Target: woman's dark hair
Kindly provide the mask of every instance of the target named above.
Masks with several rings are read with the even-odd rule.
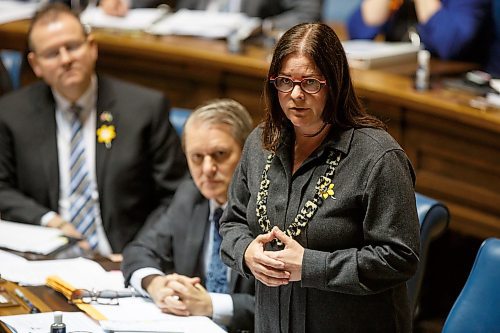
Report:
[[[335,32],[328,25],[321,23],[303,23],[295,26],[288,30],[277,43],[274,52],[267,79],[279,75],[284,60],[289,54],[305,55],[310,57],[327,81],[328,97],[322,116],[324,122],[332,124],[337,128],[342,129],[369,127],[385,129],[385,125],[382,121],[367,113],[357,97],[351,79],[347,59],[341,43]],[[279,103],[277,89],[267,80],[264,89],[264,96],[266,107],[262,138],[264,148],[275,152],[281,140],[282,131],[290,125]]]

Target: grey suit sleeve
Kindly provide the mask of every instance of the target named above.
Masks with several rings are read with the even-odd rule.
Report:
[[[121,269],[125,279],[125,285],[128,286],[132,275],[136,270],[143,268],[155,268],[160,270],[167,274],[172,273],[174,269],[173,254],[173,239],[172,230],[173,232],[172,222],[175,215],[175,199],[170,208],[161,214],[151,216],[136,238],[126,246],[123,252],[123,259]]]
[[[253,287],[251,292],[247,290],[248,293],[235,293],[231,295],[233,302],[234,310],[234,314],[230,324],[230,328],[236,328],[240,330],[247,330],[252,331],[254,327],[255,303],[254,293],[255,292]],[[247,280],[246,284],[255,284],[254,279],[250,279],[252,280]]]

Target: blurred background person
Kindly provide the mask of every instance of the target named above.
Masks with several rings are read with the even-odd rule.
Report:
[[[232,331],[253,329],[254,305],[254,278],[246,279],[225,267],[220,258],[220,237],[218,229],[219,218],[227,204],[227,190],[247,136],[253,128],[251,117],[243,106],[235,101],[227,99],[211,101],[195,110],[187,120],[183,134],[183,143],[192,179],[186,181],[180,186],[168,211],[157,220],[151,220],[134,242],[125,248],[122,269],[126,282],[144,294],[149,295],[164,312],[183,316],[198,315],[211,317],[216,323],[226,326]]]
[[[358,9],[353,13],[348,22],[348,31],[351,39],[372,39],[381,34],[389,41],[409,41],[409,31],[416,31],[425,48],[439,58],[477,62],[493,73],[498,71],[500,54],[495,57],[488,57],[494,38],[494,32],[491,0],[363,0]]]
[[[258,17],[263,19],[267,19],[269,28],[285,30],[296,24],[304,22],[313,22],[321,20],[321,12],[322,0],[309,0],[305,1],[301,0],[176,0],[173,5],[175,9],[206,10],[226,12],[242,12],[251,17]],[[131,0],[130,4],[125,0],[101,0],[100,5],[107,14],[114,15],[124,15],[130,6],[139,7],[145,5],[139,0]]]
[[[230,187],[227,207],[221,220],[221,258],[232,269],[247,277],[254,276],[256,280],[256,333],[389,332],[411,332],[412,319],[405,282],[415,273],[418,264],[419,230],[414,191],[415,174],[406,153],[386,131],[384,123],[365,112],[356,95],[351,81],[347,60],[340,41],[333,30],[325,24],[299,24],[286,32],[276,46],[264,90],[266,113],[264,123],[249,135]]]
[[[55,3],[42,8],[33,18],[28,34],[29,62],[36,76],[43,80],[3,96],[0,100],[0,211],[3,219],[58,228],[66,235],[85,239],[81,247],[95,250],[103,254],[120,253],[128,242],[132,240],[142,227],[148,216],[168,206],[177,187],[187,174],[186,162],[178,136],[169,121],[169,103],[161,93],[94,73],[98,52],[93,35],[87,33],[77,17],[65,4]]]

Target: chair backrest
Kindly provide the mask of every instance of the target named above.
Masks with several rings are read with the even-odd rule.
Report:
[[[7,70],[4,66],[2,61],[0,59],[0,96],[12,90],[12,85],[11,80],[9,74]]]
[[[344,0],[323,0],[322,17],[323,22],[330,22],[334,21],[339,22],[346,22],[359,5],[362,0],[352,0],[348,1]]]
[[[430,243],[445,231],[449,223],[449,212],[446,206],[442,203],[436,200],[423,195],[419,193],[415,193],[417,210],[420,226],[420,262],[415,274],[407,283],[410,305],[414,317],[416,317],[419,311],[419,304],[421,288],[426,266]]]
[[[455,302],[445,322],[442,333],[500,333],[500,239],[496,238],[489,238],[484,241],[479,249],[474,263],[468,278],[461,292]]]
[[[184,125],[187,119],[191,113],[191,110],[182,108],[173,107],[170,111],[169,118],[171,123],[175,129],[178,135],[181,136],[182,134]]]
[[[20,87],[20,81],[22,61],[22,53],[18,51],[6,50],[0,50],[0,60],[3,64],[9,75],[12,89],[16,89]]]

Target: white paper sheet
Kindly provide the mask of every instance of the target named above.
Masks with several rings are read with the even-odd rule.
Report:
[[[59,229],[21,223],[9,222],[0,220],[0,247],[6,248],[11,250],[23,252],[31,252],[46,255],[68,243],[68,239],[62,236],[62,233]]]
[[[207,317],[197,316],[183,317],[166,314],[161,312],[159,308],[149,299],[143,298],[135,298],[120,298],[118,306],[106,305],[94,305],[95,308],[109,320],[99,321],[102,328],[113,331],[156,332],[208,333],[224,333],[224,330]]]
[[[201,11],[182,9],[171,15],[170,15],[147,30],[148,32],[159,35],[185,35],[209,38],[225,38],[233,34],[238,34],[241,40],[247,38],[250,33],[261,24],[260,18],[251,18],[241,13],[228,13]]]
[[[398,64],[411,62],[416,64],[419,47],[410,43],[398,42],[384,42],[368,40],[350,40],[342,42],[350,67],[364,69],[376,68]]]
[[[123,274],[119,271],[106,272],[97,262],[84,258],[49,260],[29,261],[23,258],[4,251],[0,251],[0,273],[5,279],[25,285],[45,285],[47,276],[56,275],[76,288],[101,290],[109,289],[118,291],[124,289]]]
[[[45,312],[47,313],[30,314],[22,315],[4,316],[0,317],[0,321],[15,329],[15,332],[46,333],[50,331],[50,327],[54,320],[54,312]],[[105,333],[95,322],[82,312],[63,312],[63,322],[66,326],[66,332],[81,331],[92,333]]]
[[[39,4],[34,2],[10,1],[0,0],[0,24],[1,24],[18,20],[31,18],[37,10]]]
[[[87,24],[93,27],[126,30],[144,30],[148,28],[156,21],[165,15],[165,10],[160,8],[138,8],[129,10],[126,16],[122,17],[111,16],[104,13],[101,8],[89,7],[80,15],[82,23]]]

